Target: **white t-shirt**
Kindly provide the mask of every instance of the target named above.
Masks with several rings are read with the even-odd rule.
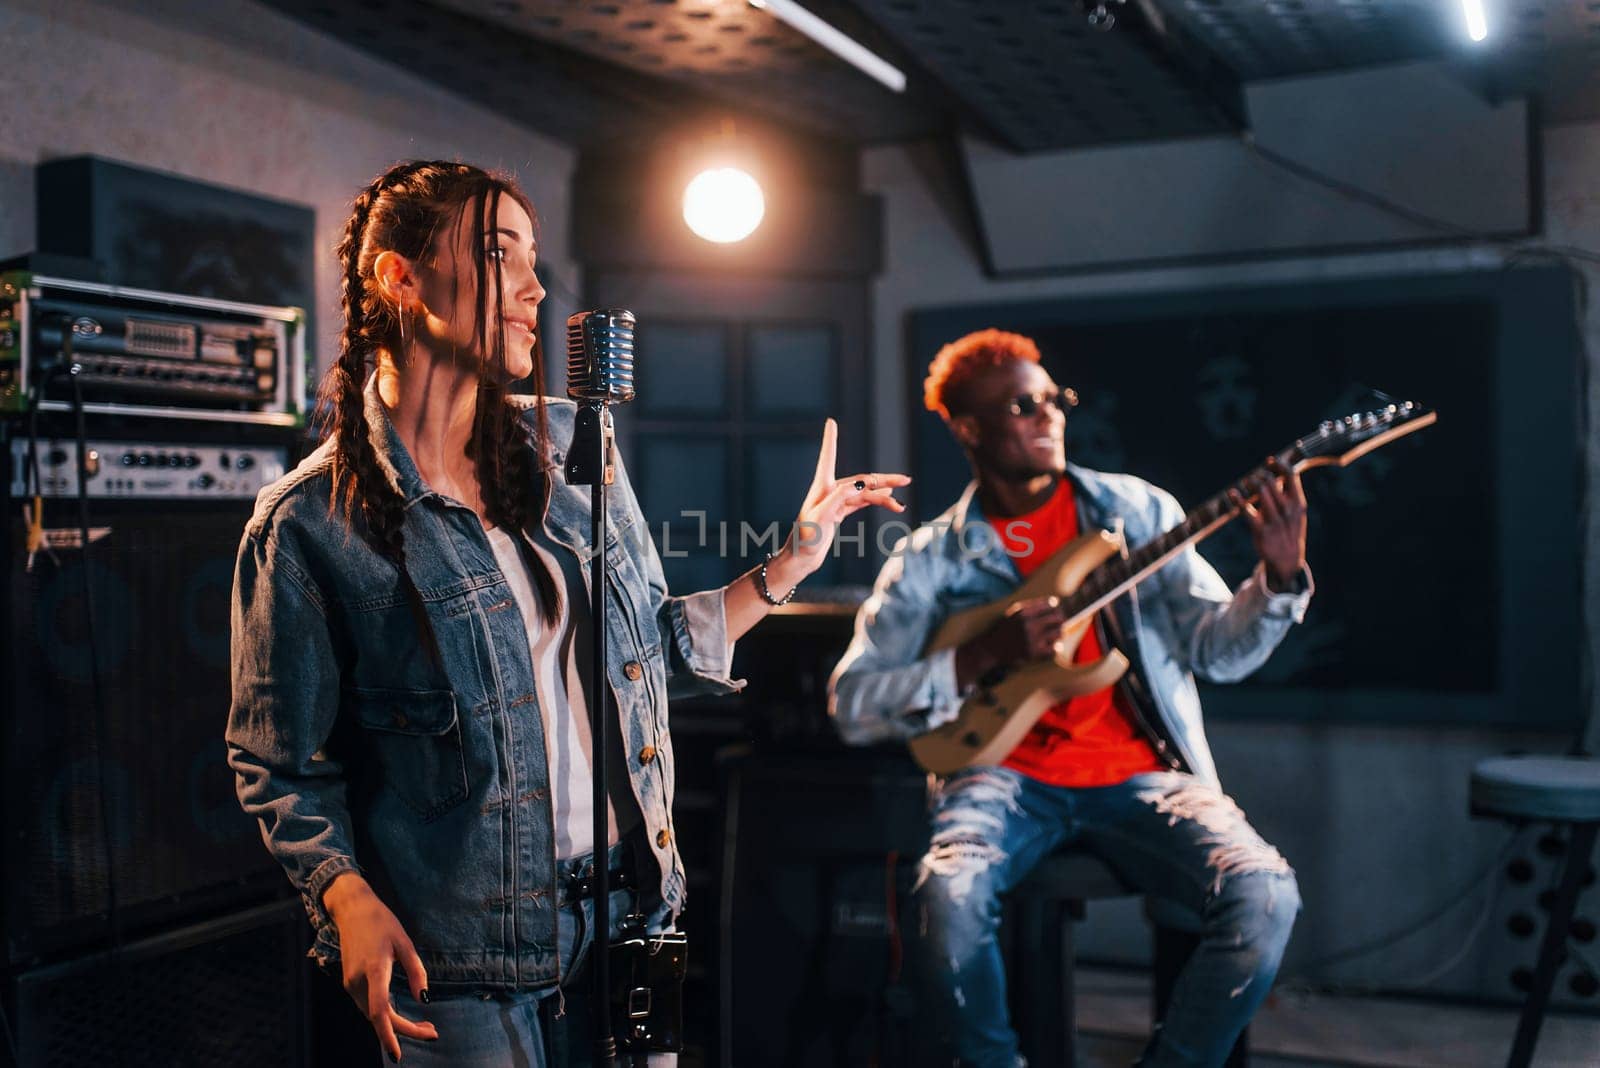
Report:
[[[537,702],[543,723],[548,761],[557,860],[565,860],[593,853],[593,750],[587,689],[592,668],[589,605],[578,563],[567,553],[553,553],[533,539],[532,550],[563,592],[555,626],[547,626],[539,612],[538,595],[514,535],[498,527],[485,530],[495,557],[512,590],[527,631]],[[621,763],[616,719],[608,724],[607,736],[614,751],[607,765],[609,844],[614,846],[620,839],[617,798],[630,796]],[[638,821],[636,806],[624,802],[622,808],[627,827]]]

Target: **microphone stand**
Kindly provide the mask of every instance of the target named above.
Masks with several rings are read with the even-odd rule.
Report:
[[[610,699],[606,650],[607,578],[605,552],[607,532],[606,489],[614,480],[614,424],[607,400],[586,399],[579,406],[565,474],[569,485],[591,485],[591,586],[592,661],[590,709],[592,742],[594,851],[591,883],[594,895],[593,980],[592,1020],[595,1065],[611,1068],[616,1060],[616,1044],[611,1025],[609,959],[609,799],[605,770]]]

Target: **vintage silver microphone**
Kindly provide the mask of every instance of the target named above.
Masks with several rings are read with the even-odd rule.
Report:
[[[633,399],[634,315],[623,309],[603,309],[576,313],[568,317],[568,396],[578,403],[573,439],[568,452],[565,474],[569,485],[591,485],[591,576],[592,670],[590,690],[593,782],[594,844],[591,883],[594,895],[595,936],[592,945],[594,1063],[607,1068],[615,1063],[617,1047],[611,1026],[609,956],[610,939],[608,809],[609,797],[604,773],[610,701],[606,649],[607,576],[604,547],[607,541],[606,488],[615,481],[614,430],[610,406]]]
[[[567,482],[572,485],[609,485],[614,481],[613,444],[614,435],[609,405],[628,402],[634,398],[633,375],[635,316],[625,309],[597,309],[568,316],[568,396],[579,403],[577,420],[566,466]]]
[[[567,321],[568,351],[568,396],[579,403],[596,402],[603,404],[624,403],[634,398],[633,374],[635,317],[630,311],[619,309],[601,309],[572,314]]]

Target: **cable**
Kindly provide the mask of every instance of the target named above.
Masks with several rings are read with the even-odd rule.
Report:
[[[1577,501],[1576,552],[1578,571],[1577,589],[1586,591],[1593,576],[1589,573],[1588,535],[1592,513],[1589,454],[1590,429],[1590,365],[1584,339],[1589,307],[1589,279],[1582,271],[1572,271],[1574,308],[1574,332],[1583,355],[1578,361],[1575,406],[1576,437],[1573,446],[1578,462],[1576,494]],[[1589,714],[1578,731],[1569,753],[1575,756],[1592,756],[1594,748],[1600,745],[1600,720],[1596,719],[1595,707],[1596,666],[1590,641],[1579,641],[1578,646],[1579,668],[1579,707]],[[1585,634],[1593,633],[1590,628],[1600,623],[1600,619],[1592,615],[1587,597],[1579,609]]]
[[[1366,204],[1386,213],[1423,227],[1455,234],[1462,237],[1481,237],[1480,233],[1444,219],[1416,211],[1374,192],[1319,171],[1261,145],[1250,130],[1243,130],[1239,135],[1239,141],[1249,152],[1266,162],[1297,177],[1330,190],[1352,201]]]
[[[1527,833],[1528,828],[1519,828],[1512,831],[1493,860],[1447,897],[1443,902],[1431,908],[1421,916],[1382,935],[1307,963],[1300,967],[1302,981],[1306,972],[1320,970],[1334,964],[1343,963],[1389,947],[1427,928],[1445,916],[1477,890],[1496,872]]]
[[[42,482],[38,460],[38,403],[42,389],[37,387],[30,407],[28,429],[28,448],[26,462],[24,495],[28,495],[27,487],[31,482],[31,507],[24,507],[26,533],[25,538],[26,568],[30,570],[38,552],[44,545],[45,538],[43,517]]]
[[[889,851],[886,856],[886,903],[889,932],[888,985],[892,986],[900,981],[903,959],[903,944],[898,915],[898,899],[896,881],[899,855],[897,851]]]
[[[107,721],[96,631],[91,576],[90,524],[87,485],[89,475],[86,424],[80,377],[81,365],[71,360],[70,341],[64,354],[70,362],[66,370],[70,380],[77,446],[77,495],[81,543],[80,550],[86,634],[89,654],[93,709],[91,718],[94,742],[101,843],[106,867],[106,904],[111,933],[111,949],[114,957],[122,947],[121,920],[116,886],[117,878],[111,827],[111,811],[107,788],[106,757]]]
[[[1423,988],[1455,968],[1474,948],[1486,924],[1498,906],[1503,889],[1503,882],[1496,880],[1491,883],[1491,891],[1474,922],[1462,939],[1460,948],[1441,964],[1420,976],[1401,981],[1400,986],[1407,989],[1418,989]]]
[[[21,1059],[4,1005],[4,999],[0,999],[0,1030],[3,1034],[4,1044],[3,1048],[9,1057],[8,1064],[20,1068],[21,1064]]]
[[[718,950],[718,1010],[717,1017],[718,1041],[725,1059],[732,1048],[733,1035],[732,938],[734,914],[733,903],[737,877],[738,843],[743,781],[749,754],[747,749],[728,772],[725,789],[722,860],[720,878]]]
[[[1239,141],[1246,150],[1263,161],[1298,178],[1329,190],[1349,200],[1369,206],[1412,224],[1465,239],[1475,240],[1506,246],[1516,252],[1530,251],[1543,252],[1600,265],[1600,252],[1569,245],[1555,245],[1487,233],[1412,209],[1378,193],[1330,175],[1261,145],[1247,129],[1239,134]]]
[[[24,474],[24,495],[28,496],[28,488],[31,483],[31,505],[24,506],[26,569],[30,571],[39,551],[47,548],[43,515],[43,489],[38,457],[39,425],[39,412],[47,385],[61,368],[59,360],[50,364],[41,363],[29,391],[28,406],[28,444]],[[70,340],[65,343],[70,349]]]
[[[1569,938],[1565,948],[1579,963],[1581,967],[1596,979],[1600,979],[1600,964],[1572,939],[1569,931]]]

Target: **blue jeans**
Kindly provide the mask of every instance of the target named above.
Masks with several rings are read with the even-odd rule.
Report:
[[[586,1068],[591,1063],[593,1044],[589,1012],[591,1002],[589,956],[594,944],[594,899],[569,902],[562,897],[557,919],[561,966],[560,987],[513,993],[474,993],[436,994],[426,1006],[413,999],[403,982],[392,989],[391,998],[397,1010],[408,1019],[434,1022],[440,1038],[432,1042],[401,1037],[402,1064],[414,1068]],[[635,903],[635,891],[619,889],[609,892],[610,925],[613,938]],[[587,857],[559,864],[561,880],[589,862]],[[616,869],[627,846],[623,843],[611,849],[611,868]],[[378,1063],[388,1065],[380,1051]]]
[[[1125,879],[1147,894],[1175,901],[1202,918],[1202,940],[1177,980],[1168,1008],[1140,1062],[1145,1068],[1220,1065],[1268,992],[1301,902],[1293,873],[1280,854],[1260,837],[1229,797],[1189,775],[1170,772],[1145,773],[1113,787],[1053,788],[1006,768],[975,768],[956,774],[936,788],[932,801],[933,837],[919,874],[915,896],[926,935],[925,971],[953,1028],[959,1062],[979,1068],[1011,1068],[1020,1063],[1016,1036],[1007,1016],[1005,977],[997,934],[1001,913],[1000,896],[1021,881],[1042,858],[1065,844],[1080,845],[1103,857]]]

